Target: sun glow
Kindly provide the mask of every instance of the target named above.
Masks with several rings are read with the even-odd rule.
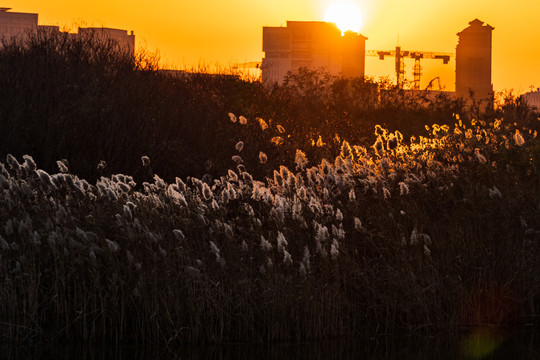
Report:
[[[325,14],[324,20],[328,22],[332,22],[336,24],[339,29],[344,32],[350,30],[357,32],[359,31],[362,25],[362,15],[358,7],[352,2],[343,1],[341,2],[337,2],[330,5]]]

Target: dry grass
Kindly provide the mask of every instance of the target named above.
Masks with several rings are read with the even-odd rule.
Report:
[[[217,179],[203,181],[194,177],[169,183],[154,174],[154,182],[137,185],[129,175],[104,176],[93,185],[71,174],[66,163],[59,164],[60,172],[50,175],[37,167],[30,155],[18,160],[10,156],[0,166],[0,273],[1,333],[4,340],[101,340],[136,343],[216,342],[239,341],[265,342],[376,334],[464,326],[519,324],[538,317],[540,286],[540,144],[536,134],[499,120],[489,124],[474,121],[466,126],[457,119],[455,126],[429,126],[430,136],[405,141],[400,134],[377,127],[374,147],[366,148],[342,142],[340,156],[312,165],[301,151],[296,154],[296,171],[282,166],[263,181],[257,181],[242,165]],[[143,159],[143,168],[151,174],[151,159]]]

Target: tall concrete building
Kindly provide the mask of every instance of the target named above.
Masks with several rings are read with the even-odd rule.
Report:
[[[265,54],[261,66],[263,83],[282,83],[285,77],[289,71],[293,72],[302,67],[311,68],[323,68],[331,74],[349,77],[364,77],[365,55],[365,43],[366,37],[349,31],[343,36],[335,24],[317,21],[288,21],[286,27],[263,27],[263,50]]]
[[[345,77],[363,77],[365,74],[365,42],[367,37],[351,31],[347,31],[341,39],[342,44],[341,49],[342,58],[341,59],[341,74]]]
[[[9,41],[15,38],[22,36],[30,31],[35,30],[38,24],[38,14],[30,13],[25,13],[11,12],[9,8],[2,7],[0,10],[0,41]]]
[[[469,26],[457,34],[459,38],[456,50],[456,96],[460,97],[469,102],[473,101],[469,95],[473,94],[474,101],[487,105],[491,100],[493,96],[493,89],[491,77],[492,71],[492,31],[494,28],[477,19],[469,22]]]

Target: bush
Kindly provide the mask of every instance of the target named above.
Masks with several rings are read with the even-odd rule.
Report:
[[[406,139],[413,135],[422,135],[424,124],[452,124],[454,113],[459,113],[467,120],[471,119],[460,103],[442,94],[432,99],[422,92],[413,94],[393,88],[388,81],[375,82],[371,79],[341,79],[317,70],[302,69],[296,74],[290,74],[285,84],[268,89],[258,82],[244,81],[236,74],[173,73],[159,70],[156,56],[142,51],[132,57],[118,51],[117,43],[98,40],[91,32],[75,37],[64,33],[41,30],[30,35],[27,42],[5,43],[0,53],[0,91],[3,100],[0,104],[0,155],[4,157],[9,153],[19,157],[31,153],[46,171],[55,171],[56,159],[70,159],[72,173],[93,181],[101,176],[119,172],[132,174],[139,182],[150,180],[139,166],[140,156],[151,156],[153,169],[170,182],[176,176],[222,176],[233,164],[234,146],[240,139],[244,141],[246,152],[259,150],[267,153],[273,166],[290,165],[296,149],[303,149],[313,162],[338,155],[342,139],[366,146],[374,141],[372,130],[377,123],[392,131],[400,130]],[[259,168],[257,156],[243,159],[245,166],[259,178],[269,175]],[[507,106],[487,115],[486,121],[518,113],[518,107]],[[247,125],[242,130],[227,121],[229,112],[247,118]],[[283,145],[277,151],[271,140],[281,136]],[[257,118],[263,119],[269,128],[261,133]],[[327,145],[324,153],[316,145],[319,139]]]

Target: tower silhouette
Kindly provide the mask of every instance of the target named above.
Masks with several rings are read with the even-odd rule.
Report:
[[[493,90],[491,78],[492,68],[492,31],[494,28],[477,19],[469,22],[469,26],[457,34],[459,38],[456,50],[456,95],[466,100],[469,104],[473,101],[480,104],[484,107],[492,100],[493,94]]]

